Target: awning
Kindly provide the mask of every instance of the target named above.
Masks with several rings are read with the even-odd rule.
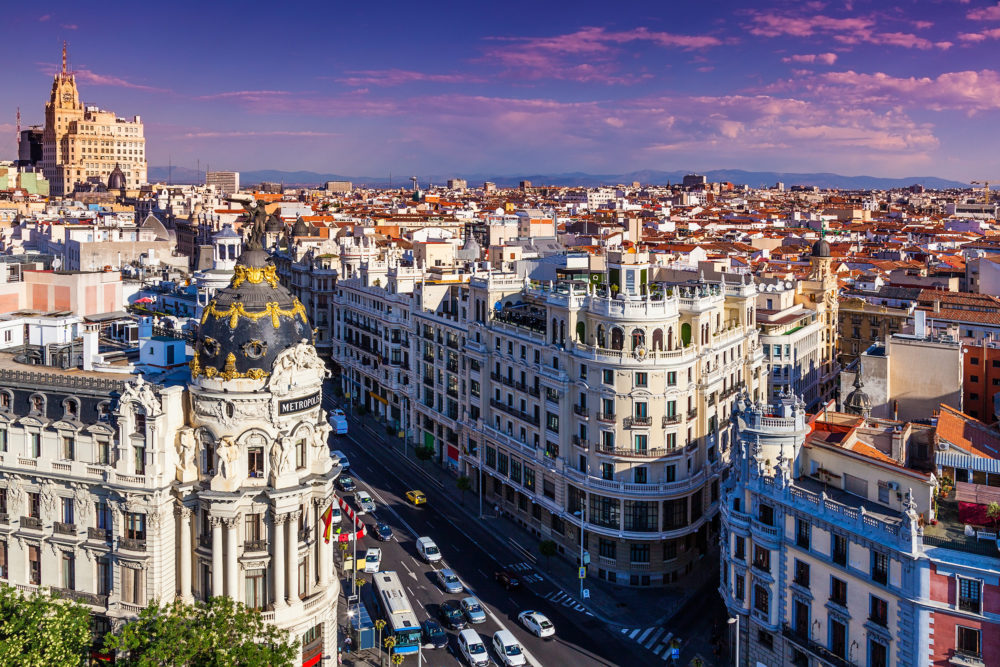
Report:
[[[958,468],[976,471],[996,474],[1000,474],[1000,459],[995,459],[975,456],[953,451],[935,452],[935,462],[938,467],[945,468]]]
[[[385,399],[381,397],[373,391],[370,390],[368,393],[374,399],[386,405],[388,405],[388,401]]]

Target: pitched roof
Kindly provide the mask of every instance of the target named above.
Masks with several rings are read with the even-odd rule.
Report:
[[[976,456],[1000,459],[1000,434],[976,419],[942,403],[937,422],[936,433],[937,437]]]

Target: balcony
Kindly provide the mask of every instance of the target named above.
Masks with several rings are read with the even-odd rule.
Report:
[[[512,405],[509,405],[495,399],[491,399],[490,402],[491,407],[498,409],[508,414],[531,424],[535,426],[539,426],[539,419],[520,410]]]
[[[435,362],[435,358],[433,354],[425,353],[424,352],[423,357],[423,358],[425,362],[433,364]]]
[[[589,443],[581,439],[579,435],[572,435],[572,444],[585,450],[589,449]]]
[[[615,423],[616,419],[615,413],[598,412],[596,416],[597,420],[606,423]]]
[[[693,408],[687,412],[687,420],[692,420],[696,417],[698,413],[697,408]]]
[[[104,542],[109,543],[111,540],[111,531],[108,529],[88,527],[87,535],[88,539],[99,542]]]
[[[827,648],[809,638],[805,632],[800,632],[785,624],[782,631],[784,637],[802,650],[814,656],[824,663],[837,667],[851,667],[851,663],[831,651]]]
[[[55,533],[65,535],[76,535],[76,528],[75,524],[59,522],[54,522],[53,527]]]
[[[662,418],[661,424],[663,428],[680,423],[680,416],[676,414],[667,415]]]
[[[51,590],[59,595],[60,598],[73,600],[97,607],[107,607],[108,595],[99,595],[70,589],[54,587]]]
[[[244,540],[244,552],[268,552],[268,547],[267,540],[258,539],[256,540]]]
[[[589,412],[587,406],[573,405],[573,410],[575,414],[585,419],[589,419]]]
[[[642,450],[631,449],[627,448],[611,447],[598,443],[595,447],[596,453],[619,457],[632,458],[657,458],[669,455],[676,450],[666,448],[650,448]]]
[[[647,427],[651,426],[652,418],[648,416],[631,416],[623,419],[623,426],[627,429]]]
[[[119,540],[119,548],[133,551],[144,552],[146,551],[146,541],[145,539],[121,537]]]
[[[23,530],[24,528],[30,529],[41,530],[42,524],[40,518],[27,516],[22,516],[20,519],[20,526]]]

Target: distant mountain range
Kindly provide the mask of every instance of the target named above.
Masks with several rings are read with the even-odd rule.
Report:
[[[931,176],[917,176],[898,178],[889,178],[870,176],[847,176],[831,173],[795,173],[721,169],[701,172],[710,182],[730,182],[736,185],[771,186],[782,181],[786,186],[801,185],[850,190],[900,188],[918,184],[930,189],[969,188],[970,184]],[[465,178],[471,187],[480,187],[484,181],[494,182],[500,187],[515,187],[523,180],[531,181],[533,185],[576,186],[594,187],[604,185],[625,184],[637,181],[645,185],[662,185],[679,182],[689,172],[673,171],[641,170],[622,174],[592,174],[581,172],[550,174],[503,175],[489,174],[433,174],[421,176],[418,184],[425,188],[428,183],[442,185],[450,178]],[[345,180],[370,187],[409,186],[409,178],[393,178],[391,185],[387,176],[353,176],[307,171],[255,170],[240,172],[241,185],[250,185],[264,181],[283,183],[287,186],[316,186],[332,180]],[[150,182],[171,182],[175,184],[203,183],[203,174],[191,168],[158,166],[147,169]]]

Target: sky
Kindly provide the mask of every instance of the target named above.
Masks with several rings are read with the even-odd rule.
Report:
[[[167,3],[21,3],[5,8],[0,33],[7,45],[0,100],[0,159],[14,158],[16,106],[21,108],[22,126],[42,122],[64,39],[83,101],[144,120],[149,164],[220,169],[301,169],[349,175],[493,174],[506,175],[573,172],[617,174],[646,169],[700,171],[721,168],[901,177],[925,174],[966,181],[1000,179],[1000,3],[971,0],[852,2],[527,2],[192,2],[177,0]]]

